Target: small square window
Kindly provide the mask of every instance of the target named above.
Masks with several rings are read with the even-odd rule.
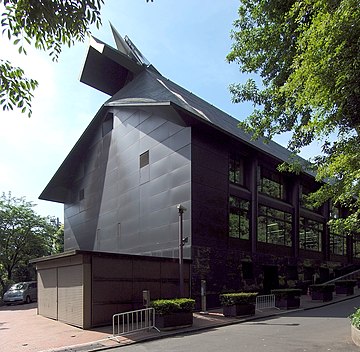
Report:
[[[142,153],[139,158],[140,162],[140,168],[142,168],[149,164],[149,151],[145,151],[147,152]]]

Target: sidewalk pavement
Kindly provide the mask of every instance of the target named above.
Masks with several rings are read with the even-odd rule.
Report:
[[[112,326],[88,330],[84,330],[56,321],[36,315],[36,304],[30,309],[17,309],[3,306],[0,310],[0,335],[1,341],[0,352],[10,351],[35,352],[41,351],[52,352],[86,352],[101,351],[136,343],[197,331],[217,328],[223,326],[242,323],[244,322],[268,318],[288,313],[316,308],[355,298],[360,296],[360,289],[355,289],[355,294],[351,296],[334,294],[333,300],[329,302],[312,301],[310,296],[305,295],[301,296],[300,309],[290,310],[266,309],[261,312],[257,311],[255,316],[239,317],[223,317],[221,309],[211,310],[207,314],[193,313],[193,326],[178,329],[158,332],[154,329],[130,334],[126,336],[112,337]],[[16,320],[16,314],[22,318]]]

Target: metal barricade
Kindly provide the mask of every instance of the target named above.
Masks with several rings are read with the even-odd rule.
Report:
[[[148,308],[122,313],[114,314],[112,319],[113,325],[113,337],[124,335],[143,330],[150,329],[155,329],[159,331],[155,326],[155,312],[154,308]]]
[[[274,294],[271,294],[267,295],[260,295],[256,297],[256,310],[261,311],[264,309],[280,309],[275,306],[275,296]]]

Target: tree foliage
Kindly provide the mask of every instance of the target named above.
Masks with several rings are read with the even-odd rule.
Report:
[[[311,197],[317,206],[330,199],[335,203],[344,205],[350,210],[351,216],[346,220],[340,220],[336,222],[346,232],[359,229],[360,171],[360,135],[360,8],[359,0],[243,0],[232,32],[233,46],[228,56],[228,61],[239,63],[241,72],[258,74],[262,80],[258,84],[253,78],[242,84],[234,84],[230,87],[234,102],[252,101],[254,105],[253,113],[240,125],[257,138],[264,136],[269,139],[284,132],[292,132],[288,147],[295,153],[315,141],[322,141],[322,153],[312,160],[316,167],[318,180],[328,182]],[[295,169],[290,165],[283,165],[282,169]]]
[[[32,45],[36,48],[47,51],[55,62],[58,58],[63,45],[71,46],[77,41],[83,42],[88,34],[91,25],[101,26],[100,10],[104,0],[0,0],[3,11],[0,16],[2,33],[18,47],[19,54],[26,54],[26,45]],[[0,106],[5,110],[13,110],[14,106],[31,116],[31,102],[34,90],[38,84],[36,80],[27,78],[21,68],[13,67],[9,61],[4,58],[0,58]]]
[[[15,198],[10,193],[7,195],[3,194],[0,198],[0,283],[3,290],[11,282],[33,279],[34,274],[29,266],[29,262],[31,259],[53,254],[58,253],[63,251],[63,227],[58,225],[52,218],[48,217],[47,218],[37,215],[33,209],[34,205],[23,198]]]

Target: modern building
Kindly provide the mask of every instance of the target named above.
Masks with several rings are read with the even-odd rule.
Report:
[[[360,262],[359,244],[354,237],[330,233],[327,224],[330,216],[339,216],[338,209],[325,205],[317,210],[307,205],[304,196],[319,186],[311,173],[291,174],[277,172],[277,166],[291,157],[290,152],[275,142],[254,141],[238,127],[237,120],[161,75],[144,57],[128,37],[124,39],[113,29],[117,50],[93,37],[88,52],[80,81],[112,96],[100,109],[42,193],[40,199],[64,203],[65,225],[65,249],[101,253],[115,253],[177,259],[179,255],[179,204],[186,208],[183,217],[183,231],[187,241],[183,247],[184,258],[190,260],[190,295],[200,301],[200,281],[206,279],[208,306],[218,306],[218,294],[225,291],[256,290],[268,292],[273,288],[289,286],[301,286],[312,279],[316,272],[323,282],[334,276],[337,271]]]

